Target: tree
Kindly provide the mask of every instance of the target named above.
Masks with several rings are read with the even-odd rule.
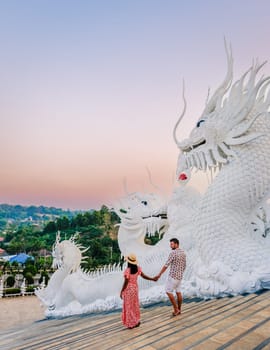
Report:
[[[24,241],[16,240],[11,240],[11,241],[7,247],[7,249],[6,247],[8,253],[11,254],[17,254],[24,251]]]
[[[47,285],[49,280],[49,276],[48,274],[44,269],[44,272],[43,270],[39,279],[39,283],[40,285],[43,281],[43,280],[45,281],[45,285]]]
[[[35,265],[32,264],[34,263],[26,262],[25,268],[24,268],[23,272],[23,276],[26,277],[27,273],[31,273],[32,276],[35,276],[37,272],[37,269]]]
[[[46,233],[55,233],[57,230],[57,226],[55,222],[53,221],[51,221],[44,227],[43,232]]]
[[[32,276],[31,272],[26,272],[24,275],[24,276],[26,280],[28,285],[30,285],[34,284],[33,274]]]
[[[56,224],[57,230],[65,230],[69,228],[70,227],[70,223],[68,218],[65,216],[61,218],[59,218],[57,219]]]

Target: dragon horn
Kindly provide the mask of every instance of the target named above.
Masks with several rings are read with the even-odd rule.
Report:
[[[128,196],[132,194],[128,191],[127,184],[127,180],[125,176],[123,179],[123,187],[125,195]]]
[[[61,232],[58,230],[56,234],[56,243],[59,243],[60,242],[60,238]]]
[[[227,73],[225,78],[221,85],[219,86],[207,104],[202,114],[202,115],[210,113],[214,111],[216,107],[218,100],[222,99],[224,95],[228,90],[231,84],[233,76],[233,61],[231,44],[229,50],[227,44],[225,37],[224,42],[227,60]]]
[[[184,107],[182,113],[179,118],[177,122],[174,127],[173,132],[173,137],[176,144],[177,146],[179,143],[178,139],[177,141],[176,131],[180,122],[182,119],[186,111],[186,107],[187,105],[185,97],[185,88],[184,79],[183,82],[183,93],[182,95],[184,103]]]
[[[59,230],[56,232],[56,237],[55,241],[53,245],[53,251],[55,247],[60,243],[61,233]]]
[[[270,81],[270,77],[265,78],[262,76],[259,81],[255,84],[255,79],[258,72],[266,63],[266,61],[261,64],[257,62],[247,71],[250,72],[250,76],[248,81],[245,87],[241,88],[246,91],[246,95],[247,93],[246,101],[235,114],[234,121],[234,125],[236,125],[242,121],[245,116],[249,114],[254,106],[255,101],[257,96],[260,89],[264,86],[264,90],[268,84],[269,85]],[[243,75],[246,76],[246,74]]]
[[[146,170],[148,174],[150,184],[155,188],[161,192],[163,191],[158,187],[158,186],[153,183],[152,178],[151,172],[149,168],[147,167],[146,166]]]

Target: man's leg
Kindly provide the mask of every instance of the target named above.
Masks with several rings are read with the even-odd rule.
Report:
[[[174,313],[175,315],[179,313],[179,309],[174,297],[173,293],[166,292],[169,298],[171,303],[172,303],[174,309]]]
[[[176,292],[177,298],[177,299],[178,308],[180,312],[181,314],[181,310],[182,300],[183,300],[181,292]]]

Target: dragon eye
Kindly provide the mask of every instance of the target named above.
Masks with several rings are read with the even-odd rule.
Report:
[[[203,119],[202,119],[198,121],[196,125],[197,128],[199,128],[201,124],[202,123],[206,121]]]
[[[146,206],[147,205],[147,201],[142,201],[140,202]]]

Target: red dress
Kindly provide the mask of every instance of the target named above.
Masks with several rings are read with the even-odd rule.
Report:
[[[140,274],[141,274],[142,270],[139,266],[138,268],[138,272],[134,274],[130,274],[130,268],[127,268],[124,272],[124,277],[128,279],[128,283],[126,288],[122,294],[123,300],[122,317],[122,321],[124,325],[128,328],[132,328],[136,326],[140,321],[140,310],[137,279]]]

